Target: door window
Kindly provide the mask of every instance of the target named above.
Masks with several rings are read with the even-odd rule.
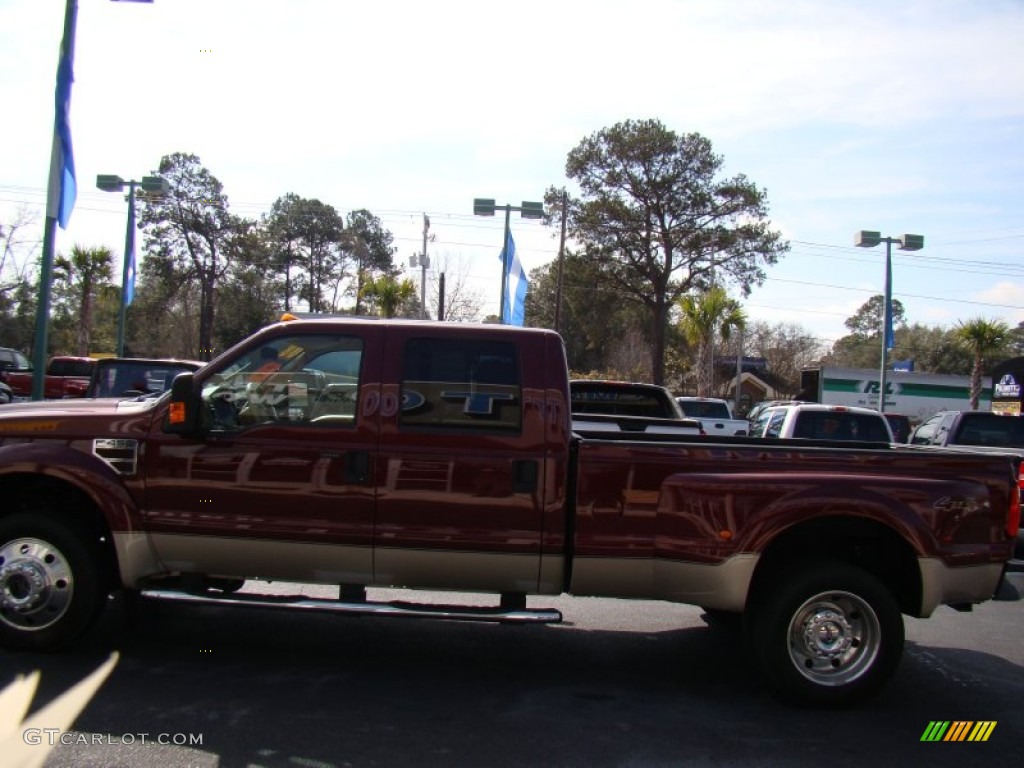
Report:
[[[258,424],[277,423],[315,428],[354,426],[363,348],[363,339],[343,335],[325,334],[282,337],[260,347],[248,350],[227,364],[223,369],[205,380],[201,394],[212,430],[239,430]]]
[[[788,412],[786,409],[777,409],[769,412],[768,418],[763,437],[778,438],[781,433],[782,426]]]

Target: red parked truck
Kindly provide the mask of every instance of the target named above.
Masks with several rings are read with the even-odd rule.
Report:
[[[573,432],[564,344],[555,332],[502,326],[393,321],[312,319],[272,324],[194,373],[180,374],[163,397],[141,401],[74,400],[6,405],[0,417],[0,645],[48,650],[72,643],[96,618],[112,589],[163,599],[322,610],[525,622],[559,620],[558,611],[526,606],[525,596],[570,594],[674,601],[742,615],[753,657],[773,688],[797,701],[840,705],[866,697],[892,675],[903,649],[903,614],[925,618],[943,603],[966,610],[997,591],[1016,536],[1020,507],[1015,457],[917,451],[884,443],[837,445],[815,441]],[[494,608],[370,603],[364,590],[374,585],[494,593]],[[338,600],[282,599],[232,591],[246,578],[339,585]],[[268,349],[277,355],[278,370],[260,370]]]
[[[84,397],[96,362],[94,358],[67,356],[54,356],[48,361],[44,381],[44,398],[49,399]],[[27,399],[32,397],[34,371],[29,367],[24,370],[12,370],[2,373],[2,379],[11,389],[15,399]]]

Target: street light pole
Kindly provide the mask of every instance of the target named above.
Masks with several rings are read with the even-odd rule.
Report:
[[[509,265],[508,243],[510,232],[510,218],[511,206],[505,205],[505,217],[501,255],[502,261],[501,286],[500,290],[499,317],[504,324],[507,287],[507,280]]]
[[[873,247],[884,241],[886,245],[886,256],[883,317],[881,356],[879,383],[879,412],[884,414],[887,380],[888,351],[894,343],[892,328],[892,284],[891,247],[893,243],[898,243],[901,250],[914,251],[922,249],[924,244],[924,237],[919,235],[905,234],[900,237],[882,237],[879,231],[859,231],[855,236],[855,246],[860,247]]]
[[[509,267],[508,243],[510,232],[510,214],[513,210],[521,212],[521,218],[532,219],[543,219],[543,203],[523,201],[520,206],[504,205],[496,205],[494,199],[475,198],[474,203],[474,215],[485,216],[493,216],[496,210],[505,210],[505,217],[503,241],[501,256],[502,260],[502,271],[499,316],[500,322],[504,323],[507,286],[507,275]]]
[[[135,189],[137,182],[131,179],[128,183],[128,218],[126,232],[123,264],[121,296],[119,308],[116,355],[123,358],[124,354],[126,311],[129,300],[128,292],[134,254],[134,239],[136,223],[135,206]]]
[[[97,175],[97,188],[110,192],[122,192],[126,184],[128,188],[128,218],[126,231],[121,296],[118,319],[117,346],[117,357],[124,357],[124,349],[126,318],[126,310],[133,297],[134,281],[134,264],[136,217],[135,208],[135,190],[137,186],[149,195],[156,197],[166,194],[169,188],[166,180],[160,177],[152,176],[143,177],[141,181],[133,180],[126,181],[116,175]]]
[[[894,342],[890,337],[893,322],[892,317],[891,295],[892,289],[891,254],[892,238],[885,238],[886,250],[883,321],[880,371],[879,382],[879,412],[884,414],[887,383],[888,350]]]

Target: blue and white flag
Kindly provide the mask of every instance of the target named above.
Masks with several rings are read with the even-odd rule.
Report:
[[[51,175],[47,205],[47,217],[56,218],[62,230],[66,228],[75,203],[77,190],[69,120],[71,89],[73,78],[72,63],[63,44],[58,67],[55,100],[55,114],[54,137],[51,161]]]
[[[517,255],[511,232],[509,232],[506,244],[506,253],[502,255],[507,266],[506,291],[502,323],[510,325],[523,326],[525,318],[525,302],[528,285],[526,276]]]
[[[886,326],[884,330],[885,336],[885,348],[890,351],[894,348],[894,333],[893,320],[892,305],[891,300],[885,309],[884,318]]]
[[[127,241],[128,252],[126,254],[126,263],[124,293],[125,306],[131,305],[134,297],[136,273],[135,234],[135,222],[133,218],[129,225]]]

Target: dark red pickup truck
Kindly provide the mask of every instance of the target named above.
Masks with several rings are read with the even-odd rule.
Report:
[[[554,332],[501,326],[365,320],[296,320],[269,326],[193,374],[180,374],[164,396],[140,401],[71,400],[3,406],[0,423],[0,645],[45,649],[71,644],[95,620],[111,590],[124,589],[154,598],[319,610],[521,622],[559,620],[558,611],[526,606],[526,595],[577,594],[674,601],[742,615],[752,655],[768,682],[788,699],[828,704],[846,704],[870,694],[892,675],[903,649],[903,614],[925,618],[943,603],[964,609],[994,596],[1013,546],[1021,511],[1015,458],[932,452],[876,444],[601,433],[593,436],[572,428],[563,342]],[[496,594],[492,608],[367,602],[366,587],[392,586]],[[285,600],[235,590],[245,578],[339,585],[339,600]]]

